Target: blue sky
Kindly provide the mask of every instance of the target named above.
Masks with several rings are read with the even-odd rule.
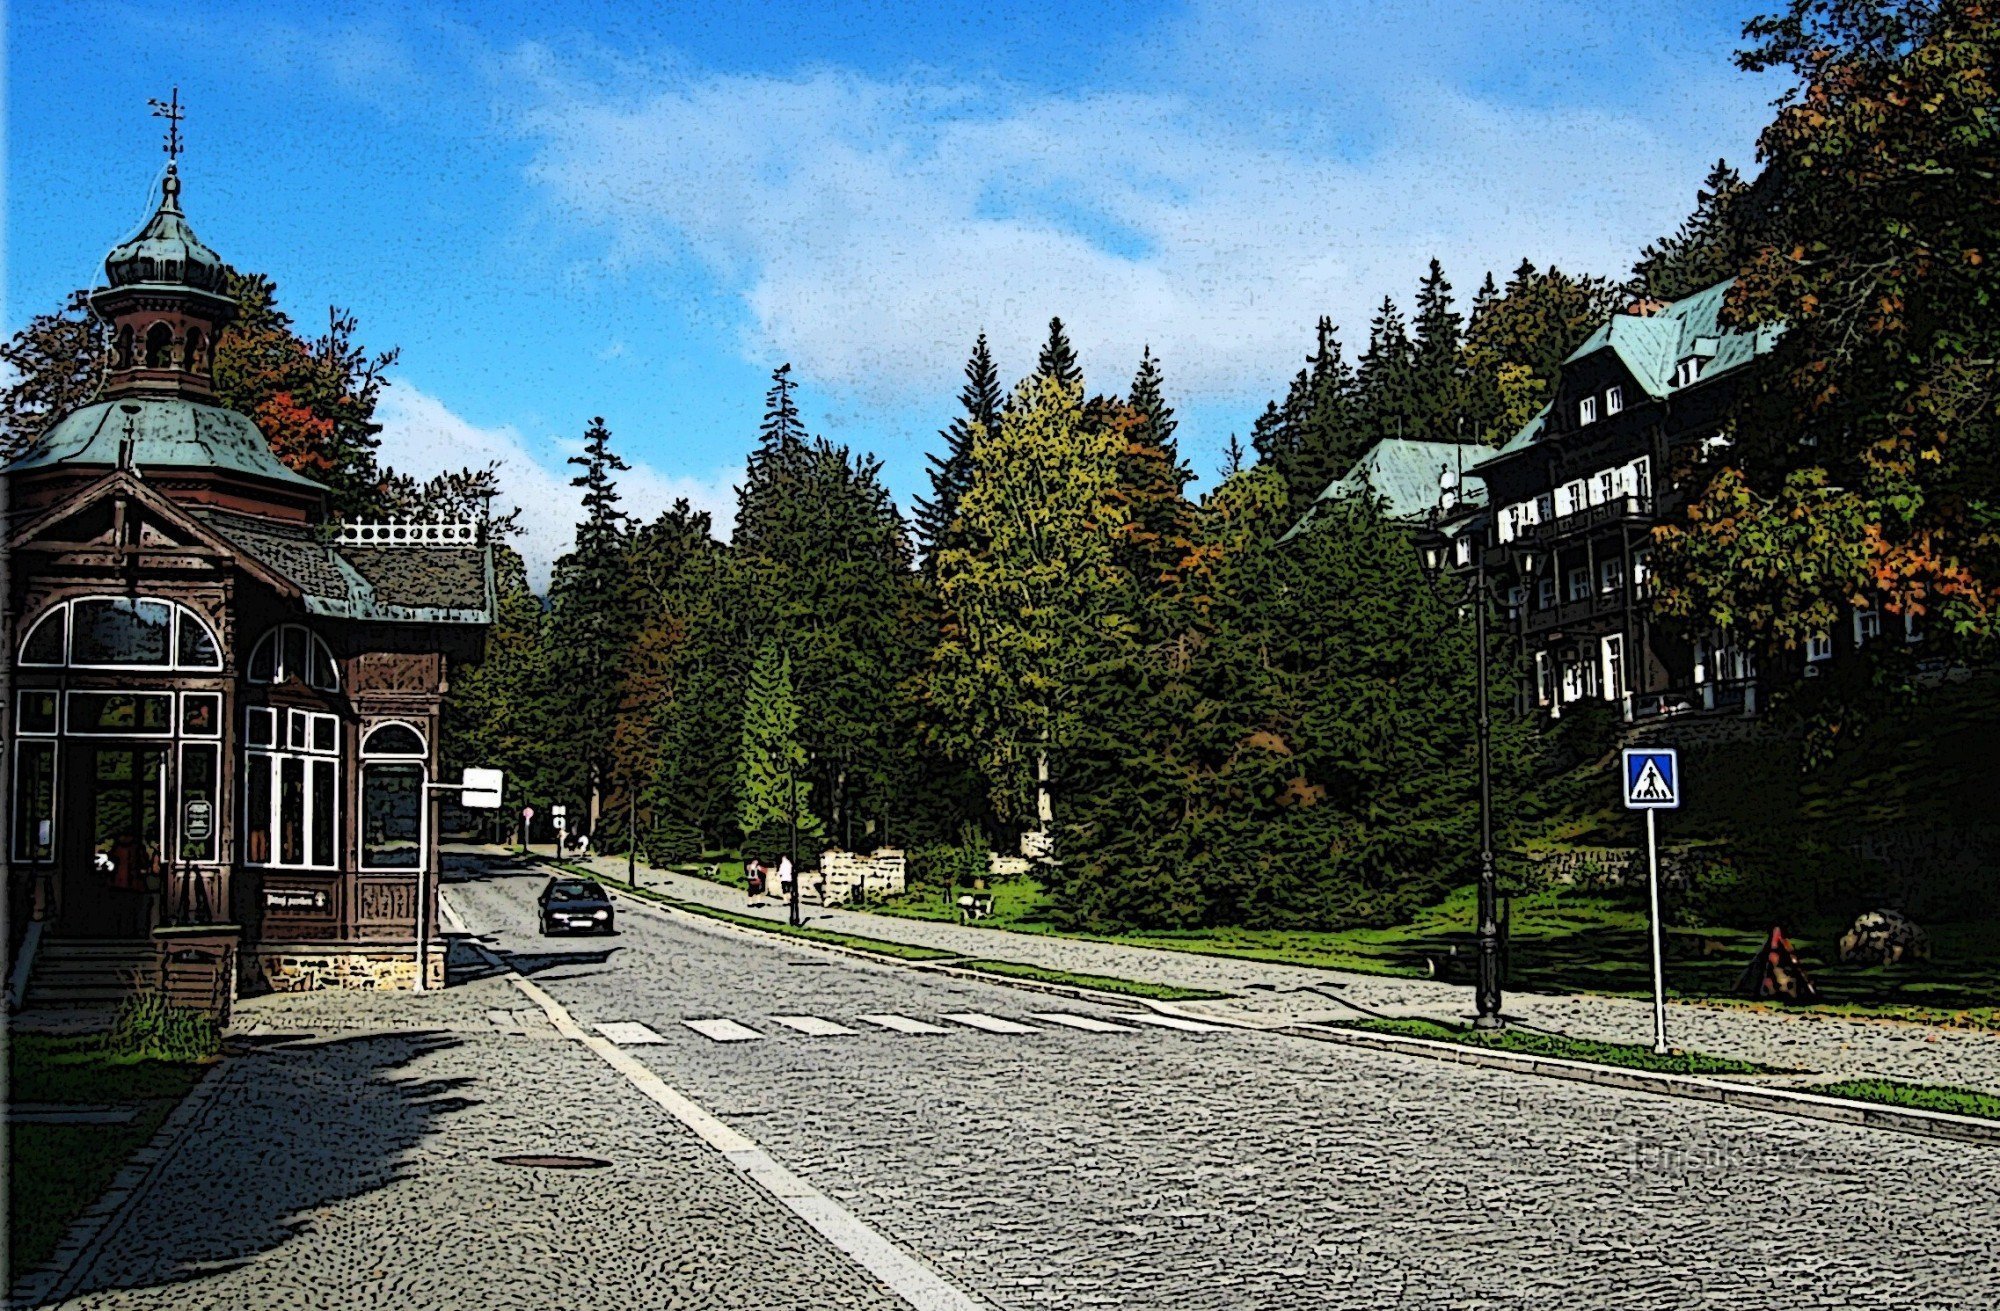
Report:
[[[746,3],[128,4],[75,1],[10,11],[7,329],[100,278],[102,253],[144,221],[164,158],[145,103],[177,83],[189,107],[184,204],[202,237],[240,267],[269,272],[297,323],[311,331],[333,304],[358,314],[364,343],[402,350],[383,409],[386,456],[415,473],[496,457],[530,528],[525,550],[539,575],[562,545],[573,504],[563,464],[591,415],[603,414],[635,469],[625,482],[631,509],[649,515],[684,494],[727,523],[772,366],[792,361],[812,428],[879,456],[906,506],[951,409],[972,337],[987,330],[1009,383],[1028,369],[1052,313],[1070,323],[1092,390],[1123,390],[1146,343],[1162,358],[1187,457],[1204,476],[1299,364],[1317,314],[1332,313],[1353,352],[1384,293],[1406,300],[1433,253],[1466,301],[1488,268],[1503,276],[1522,258],[1613,275],[1683,215],[1708,164],[1722,156],[1748,169],[1777,84],[1735,71],[1729,57],[1757,3],[1127,4]]]

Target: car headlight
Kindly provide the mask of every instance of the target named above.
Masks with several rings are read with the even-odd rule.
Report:
[[[601,921],[608,919],[609,912],[604,910],[594,911],[593,919]]]

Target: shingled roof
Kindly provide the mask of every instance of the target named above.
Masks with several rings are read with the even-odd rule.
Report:
[[[484,545],[363,546],[333,541],[327,529],[310,525],[290,524],[205,508],[194,512],[224,539],[301,588],[309,613],[356,620],[490,624],[495,607],[490,548]]]
[[[1322,506],[1368,494],[1382,499],[1384,516],[1393,520],[1416,520],[1439,506],[1441,491],[1440,475],[1448,470],[1459,476],[1459,505],[1470,507],[1486,504],[1485,483],[1472,472],[1497,451],[1483,444],[1393,438],[1380,440],[1355,461],[1346,474],[1325,488],[1285,537],[1287,541],[1306,529]]]

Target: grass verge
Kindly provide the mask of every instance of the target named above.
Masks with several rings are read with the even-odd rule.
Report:
[[[834,945],[908,961],[927,962],[955,959],[959,953],[848,934],[806,926],[795,927],[787,923],[720,909],[676,898],[645,888],[634,888],[604,880],[594,872],[578,867],[563,865],[564,869],[583,877],[590,877],[621,893],[715,920],[780,936]]]
[[[1164,1001],[1210,1000],[1224,998],[1230,994],[1099,975],[1078,973],[1007,961],[975,960],[960,963],[959,967],[984,973]]]
[[[1369,1032],[1450,1042],[1507,1053],[1564,1059],[1659,1073],[1703,1075],[1744,1075],[1779,1074],[1787,1071],[1749,1061],[1690,1052],[1676,1052],[1662,1057],[1645,1046],[1594,1041],[1516,1029],[1493,1032],[1476,1030],[1470,1027],[1420,1019],[1384,1019],[1359,1021],[1339,1026]]]
[[[1979,1090],[1949,1086],[1918,1085],[1878,1079],[1857,1079],[1810,1087],[1802,1090],[1812,1093],[1907,1108],[2000,1120],[2000,1096]]]
[[[11,1034],[8,1055],[7,1088],[9,1104],[88,1105],[136,1105],[135,1118],[120,1124],[9,1124],[8,1235],[13,1271],[31,1270],[46,1261],[76,1218],[106,1191],[130,1156],[147,1142],[205,1072],[203,1059],[163,1059],[144,1042],[134,1049],[122,1036]]]

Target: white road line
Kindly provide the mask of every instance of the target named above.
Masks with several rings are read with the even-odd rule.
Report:
[[[978,1013],[953,1013],[942,1016],[948,1020],[990,1033],[1013,1035],[1040,1033],[1040,1029],[1013,1021]]]
[[[856,1035],[857,1031],[840,1024],[814,1016],[798,1015],[773,1015],[768,1017],[773,1022],[811,1036],[819,1037]]]
[[[695,1020],[682,1020],[684,1026],[705,1037],[718,1042],[739,1042],[759,1039],[763,1035],[732,1020],[721,1018]]]
[[[438,904],[441,915],[454,932],[469,934],[470,930],[440,890],[438,896]]]
[[[554,1027],[567,1038],[580,1042],[625,1076],[632,1084],[740,1170],[917,1311],[987,1311],[987,1307],[947,1281],[805,1181],[776,1164],[755,1141],[738,1132],[676,1090],[638,1060],[603,1037],[586,1033],[553,997],[516,971],[510,982],[540,1006]],[[495,965],[503,963],[482,945],[478,948]]]
[[[643,1023],[631,1022],[611,1022],[596,1025],[597,1030],[611,1041],[623,1046],[664,1044],[667,1040],[664,1036]]]
[[[1197,1022],[1176,1017],[1151,1013],[1135,1013],[1125,1017],[1136,1023],[1151,1025],[1184,1031],[1205,1033],[1226,1031],[1228,1026],[1217,1025]]]
[[[895,1014],[865,1014],[859,1017],[863,1021],[897,1032],[907,1034],[944,1034],[951,1030]]]
[[[1106,1033],[1135,1033],[1139,1031],[1124,1025],[1113,1023],[1092,1017],[1067,1013],[1031,1013],[1030,1018],[1089,1032]]]

